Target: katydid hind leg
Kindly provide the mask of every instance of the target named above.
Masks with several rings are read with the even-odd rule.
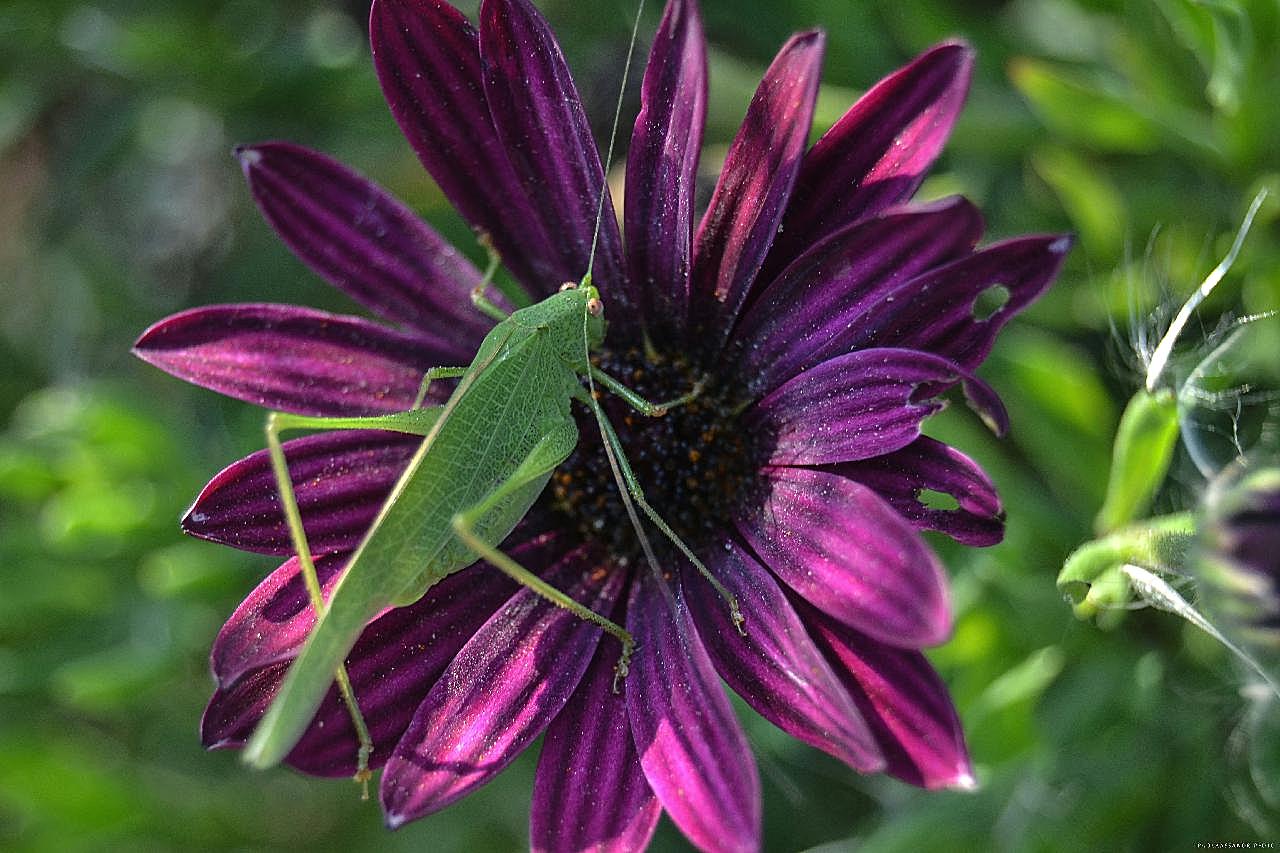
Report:
[[[280,439],[281,419],[273,412],[267,419],[266,433],[269,452],[279,495],[309,599],[318,623],[324,616],[326,607],[296,498],[283,447]],[[374,747],[366,723],[360,710],[344,663],[339,663],[334,673],[340,696],[348,711],[358,741],[355,780],[363,786],[363,798],[368,799],[368,782],[372,775],[369,769],[369,759]]]
[[[621,626],[590,609],[528,570],[485,539],[476,529],[477,524],[491,511],[532,484],[543,480],[571,453],[577,438],[577,432],[572,422],[564,422],[548,431],[509,477],[501,483],[480,502],[454,516],[452,522],[454,531],[458,538],[480,557],[518,582],[554,604],[567,610],[582,619],[597,625],[620,641],[622,649],[615,671],[615,693],[621,679],[626,676],[635,644],[632,635]]]

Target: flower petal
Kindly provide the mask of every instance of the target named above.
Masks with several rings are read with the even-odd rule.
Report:
[[[646,847],[662,810],[642,771],[632,737],[624,697],[613,693],[614,669],[617,662],[616,647],[606,642],[599,646],[587,672],[571,699],[547,730],[537,768],[531,813],[531,847],[540,853],[568,851],[639,851]]]
[[[859,333],[873,309],[889,298],[906,282],[940,264],[968,255],[982,232],[982,216],[969,201],[956,197],[925,205],[888,212],[879,217],[847,227],[810,248],[767,287],[746,312],[735,335],[741,343],[743,366],[740,372],[757,394],[767,392],[787,379],[834,356],[853,350],[852,345],[836,346],[835,341]]]
[[[287,305],[241,304],[207,306],[174,314],[148,328],[134,345],[134,353],[145,361],[181,379],[266,408],[307,415],[346,416],[378,414],[410,409],[426,369],[456,361],[453,350],[442,350],[414,336],[358,318]]]
[[[643,572],[633,587],[626,622],[638,645],[625,688],[632,731],[646,777],[668,814],[692,844],[705,851],[754,851],[760,847],[761,821],[761,795],[758,773],[741,728],[718,682],[712,663],[690,619],[687,606],[660,582]]]
[[[769,463],[781,465],[814,465],[863,459],[902,449],[920,436],[922,421],[945,406],[936,396],[959,381],[965,383],[969,396],[987,404],[979,410],[1002,428],[1008,419],[994,392],[968,372],[946,359],[928,353],[903,349],[867,349],[833,358],[789,380],[753,407],[743,422],[748,430],[765,434],[772,447]]]
[[[256,202],[275,231],[313,271],[390,322],[409,325],[430,338],[443,351],[453,350],[450,363],[466,363],[491,325],[470,302],[470,292],[482,279],[473,265],[383,188],[328,157],[294,144],[274,142],[240,147],[236,152]],[[495,289],[489,296],[501,299]]]
[[[542,14],[527,0],[483,0],[480,12],[480,49],[483,62],[485,93],[498,136],[503,142],[516,174],[548,234],[563,277],[546,285],[552,288],[563,281],[576,281],[589,271],[598,210],[604,203],[592,273],[596,284],[607,297],[625,292],[620,234],[598,154],[577,91],[559,47]]]
[[[309,544],[315,553],[354,549],[363,536],[423,438],[380,430],[334,431],[283,443]],[[237,461],[216,475],[205,487],[182,519],[182,529],[189,534],[252,552],[281,555],[294,553],[286,521],[279,507],[276,481],[266,449]]]
[[[697,310],[708,311],[718,345],[734,323],[777,232],[807,143],[817,92],[825,40],[822,33],[815,31],[794,35],[780,51],[763,78],[748,109],[744,122],[729,150],[711,202],[701,222],[695,240],[692,283]]]
[[[494,127],[485,95],[477,32],[461,13],[442,0],[374,0],[370,15],[370,37],[375,70],[391,111],[422,163],[454,206],[475,227],[488,235],[509,270],[536,294],[546,295],[567,276],[508,158],[506,148]]]
[[[903,347],[934,352],[972,370],[987,357],[996,335],[1006,322],[1036,299],[1055,278],[1071,244],[1070,236],[1043,235],[1023,237],[1000,243],[905,282],[878,303],[866,305],[858,315],[847,314],[845,332],[836,335],[827,346],[831,352],[875,346]],[[993,312],[982,317],[977,302],[986,293],[1004,291],[1005,301]]]
[[[698,10],[693,0],[670,0],[654,40],[641,89],[641,109],[636,119],[627,164],[625,203],[626,248],[632,304],[638,307],[646,327],[684,332],[688,311],[692,229],[697,168],[705,120],[707,97],[706,49]]]
[[[523,751],[559,713],[580,682],[601,638],[600,628],[552,604],[526,588],[490,618],[460,652],[425,699],[385,769],[380,793],[387,824],[393,828],[442,808],[489,780]],[[613,570],[599,571],[593,550],[586,547],[565,558],[547,579],[597,612],[609,613],[622,585],[623,572]]]
[[[983,547],[999,543],[1003,539],[1005,513],[993,483],[973,460],[951,447],[923,436],[901,450],[882,456],[834,466],[832,470],[872,488],[897,512],[918,528],[937,530],[967,545]],[[949,495],[957,505],[949,509],[931,507],[924,498],[925,491]]]
[[[515,584],[491,566],[477,565],[437,582],[416,604],[386,612],[371,623],[354,646],[348,659],[348,675],[375,746],[370,762],[374,768],[386,763],[423,699],[456,654],[488,618],[515,592]],[[221,748],[242,746],[273,699],[287,671],[287,659],[250,672],[230,687],[217,690],[202,720],[202,737],[207,747]],[[305,772],[327,776],[351,775],[356,768],[357,739],[346,708],[334,687],[330,689],[308,730],[287,758],[287,763]],[[295,621],[313,624],[310,618]]]
[[[942,642],[951,630],[944,572],[917,532],[869,488],[838,475],[816,470],[796,468],[765,468],[760,475],[768,494],[744,507],[737,521],[738,529],[765,565],[807,601],[833,617],[889,644],[913,648]]]
[[[715,667],[727,683],[757,712],[786,732],[842,760],[861,772],[877,772],[886,764],[875,740],[852,700],[810,638],[779,585],[740,545],[726,541],[709,566],[715,576],[737,599],[745,619],[743,635],[738,632],[732,621],[728,604],[703,578],[687,571],[681,575],[682,588]]]
[[[314,613],[296,559],[292,557],[273,572],[249,594],[223,626],[214,643],[210,658],[212,672],[220,688],[228,689],[247,672],[293,659],[315,623]],[[533,570],[542,570],[563,553],[564,545],[554,534],[540,531],[540,526],[526,521],[508,538],[510,553]],[[350,553],[345,552],[316,558],[317,575],[322,587],[322,595],[327,601],[334,585],[345,570]],[[431,587],[427,596],[441,611],[430,616],[448,621],[456,586],[455,574]],[[490,575],[507,577],[492,567],[484,566],[480,572],[466,572],[478,590]],[[391,612],[417,612],[408,607]],[[381,623],[381,614],[370,623]]]
[[[219,631],[210,654],[211,670],[218,687],[227,690],[249,671],[292,659],[316,622],[296,556],[291,557],[265,578],[241,603]],[[327,601],[350,556],[349,551],[316,557],[314,561],[323,596]]]
[[[930,789],[947,787],[965,789],[976,787],[961,724],[946,687],[925,656],[918,651],[896,648],[876,641],[809,608],[804,615],[816,641],[823,648],[871,726],[888,761],[887,772],[907,782]]]
[[[813,243],[845,226],[910,198],[947,140],[968,91],[974,60],[973,50],[963,43],[949,42],[930,49],[868,90],[804,157],[780,235],[767,264],[771,270],[781,270]]]

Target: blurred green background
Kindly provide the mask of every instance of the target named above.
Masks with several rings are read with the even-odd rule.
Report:
[[[229,150],[233,143],[285,137],[332,153],[388,186],[472,254],[476,244],[414,159],[384,107],[368,57],[364,0],[100,0],[0,1],[0,557],[0,849],[319,849],[518,850],[526,844],[532,755],[458,806],[389,834],[352,785],[242,769],[233,753],[205,754],[195,731],[210,688],[206,652],[224,616],[275,562],[181,537],[176,519],[212,472],[261,445],[261,412],[170,379],[128,356],[130,343],[146,325],[179,308],[224,301],[275,301],[351,310],[281,245],[255,211]],[[1006,542],[979,552],[934,539],[954,577],[956,637],[934,655],[961,708],[982,787],[977,793],[924,793],[884,778],[862,778],[744,712],[765,782],[769,850],[1190,850],[1199,842],[1270,840],[1265,801],[1246,764],[1251,721],[1238,670],[1217,645],[1162,612],[1135,612],[1107,631],[1074,620],[1053,584],[1064,555],[1086,538],[1103,493],[1117,412],[1141,380],[1137,342],[1220,258],[1256,190],[1273,188],[1240,260],[1192,333],[1203,340],[1215,317],[1280,308],[1280,6],[1276,2],[1037,0],[873,4],[847,0],[703,0],[712,66],[708,164],[733,134],[763,68],[790,31],[821,25],[830,36],[819,123],[829,125],[861,90],[935,41],[959,34],[979,50],[973,91],[952,142],[921,195],[965,192],[985,209],[991,238],[1069,228],[1080,240],[1054,290],[1006,333],[983,371],[1012,409],[1013,435],[995,443],[966,414],[944,413],[929,429],[982,460],[1011,508]],[[602,134],[617,89],[633,5],[544,2]],[[1157,509],[1192,507],[1203,482],[1181,457]],[[1275,322],[1257,324],[1258,352],[1277,353]],[[683,850],[686,842],[664,821],[653,848]],[[661,5],[651,0],[644,31],[653,32]]]

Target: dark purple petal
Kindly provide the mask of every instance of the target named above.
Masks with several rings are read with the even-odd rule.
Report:
[[[387,413],[411,408],[426,369],[456,362],[456,351],[439,349],[420,338],[358,318],[287,305],[242,304],[201,307],[174,314],[148,328],[134,345],[135,355],[178,378],[269,409],[308,415],[351,416]]]
[[[988,546],[999,543],[1003,539],[1005,513],[993,483],[972,459],[945,444],[923,436],[911,444],[891,454],[836,466],[832,470],[872,488],[901,515],[918,528],[937,530],[967,545]],[[957,505],[950,509],[929,506],[924,491],[949,495]]]
[[[577,91],[556,40],[541,13],[528,0],[483,0],[480,11],[480,49],[483,63],[485,92],[494,124],[517,176],[548,234],[562,274],[560,280],[548,283],[549,288],[567,280],[578,281],[588,270],[598,211],[603,196],[603,211],[593,273],[595,283],[607,297],[625,293],[620,234],[598,154]]]
[[[489,780],[518,756],[561,710],[578,685],[601,638],[601,629],[525,589],[489,619],[454,659],[423,702],[386,768],[380,790],[387,823],[393,828],[442,808]],[[585,548],[567,557],[547,578],[588,607],[608,615],[621,589],[624,574],[619,570],[599,570],[593,549]],[[606,640],[605,648],[618,646]]]
[[[692,281],[696,310],[706,310],[713,318],[711,331],[718,334],[717,344],[733,324],[777,232],[808,139],[818,87],[825,37],[817,31],[794,35],[780,51],[763,78],[748,109],[744,122],[729,150],[714,195],[701,222],[695,242]]]
[[[393,115],[428,172],[460,213],[475,227],[487,233],[513,275],[538,294],[549,294],[567,275],[521,185],[492,122],[485,96],[477,31],[455,8],[440,0],[375,0],[370,15],[370,37],[375,70]],[[572,270],[568,277],[581,276],[581,270]]]
[[[488,618],[515,592],[516,586],[504,574],[486,565],[479,565],[457,573],[437,583],[418,603],[389,611],[373,621],[354,646],[348,660],[348,673],[375,746],[370,762],[374,768],[386,763],[423,699],[456,654]],[[286,673],[287,659],[250,672],[230,687],[217,690],[202,721],[202,737],[206,747],[242,747],[274,697]],[[304,772],[327,776],[351,775],[355,771],[357,740],[348,714],[335,689],[330,690],[311,725],[286,761]],[[532,556],[532,548],[520,549]]]
[[[423,438],[378,430],[332,431],[283,443],[309,544],[315,553],[353,549],[358,544]],[[279,555],[293,554],[293,546],[279,502],[276,481],[266,449],[237,461],[216,475],[203,489],[181,521],[184,532],[251,552]]]
[[[531,812],[531,847],[539,853],[561,853],[565,851],[640,851],[648,845],[662,808],[644,776],[633,741],[624,697],[613,692],[614,668],[618,660],[616,645],[606,642],[600,645],[584,678],[566,706],[547,729],[537,769]]]
[[[633,586],[626,623],[638,642],[625,688],[632,731],[645,775],[668,814],[692,844],[705,851],[753,851],[759,849],[761,829],[761,793],[757,770],[742,730],[717,679],[712,663],[691,621],[687,608],[663,583],[644,573]]]
[[[893,298],[903,284],[940,264],[968,255],[983,231],[982,217],[974,206],[962,198],[950,198],[922,206],[888,212],[875,219],[861,222],[842,230],[813,246],[766,288],[746,312],[735,335],[742,348],[743,366],[740,373],[759,394],[812,366],[854,348],[838,343],[863,331],[867,316],[878,306]]]
[[[287,662],[281,662],[252,672],[240,679],[229,689],[216,689],[205,709],[200,726],[202,744],[208,749],[241,748],[249,738],[258,722],[269,707],[287,671]]]
[[[904,347],[934,352],[973,370],[988,354],[996,335],[1006,322],[1037,298],[1055,278],[1072,241],[1066,236],[1046,235],[1023,237],[996,244],[903,284],[879,303],[866,304],[845,315],[846,329],[829,343],[828,350],[839,351],[876,346]],[[984,293],[1003,288],[1008,299],[993,313],[981,317],[976,303]]]
[[[701,577],[689,571],[682,576],[682,589],[714,665],[726,682],[760,714],[786,732],[841,759],[863,773],[881,771],[885,763],[878,746],[848,694],[813,643],[787,598],[772,576],[736,543],[725,542],[708,564],[715,577],[736,596],[745,619],[743,636],[734,627],[727,602]]]
[[[249,671],[292,659],[308,635],[315,622],[315,616],[296,557],[291,557],[265,578],[241,603],[220,630],[210,653],[211,671],[220,690],[227,690]],[[343,573],[351,553],[343,552],[315,557],[314,562],[323,597],[327,601],[334,585]]]
[[[923,653],[882,644],[811,609],[805,609],[805,621],[854,698],[876,736],[887,759],[889,773],[912,784],[931,789],[946,787],[968,789],[976,786],[960,720],[944,684]]]
[[[772,447],[769,463],[783,465],[815,465],[863,459],[899,450],[919,437],[923,420],[945,406],[936,396],[959,381],[964,383],[971,397],[986,405],[979,411],[1002,427],[1008,424],[1002,405],[989,387],[945,358],[913,350],[897,349],[866,349],[833,358],[789,380],[753,407],[743,421],[748,431],[765,433]]]
[[[632,304],[638,306],[644,323],[651,328],[669,328],[682,333],[687,322],[694,196],[698,162],[706,112],[707,88],[706,51],[699,14],[694,0],[670,0],[654,40],[642,86],[641,110],[636,119],[627,164],[625,203],[626,248]]]
[[[924,544],[918,533],[871,489],[843,477],[826,472],[799,468],[767,468],[760,473],[767,494],[743,507],[737,520],[738,529],[766,566],[807,601],[837,619],[889,644],[913,648],[940,643],[949,635],[951,622],[944,574],[934,555]]]
[[[228,688],[248,671],[293,658],[315,623],[314,614],[296,559],[291,558],[268,576],[240,605],[224,625],[214,643],[210,658],[214,678],[221,688]],[[541,570],[562,554],[565,545],[552,533],[539,532],[541,525],[526,520],[508,539],[514,556],[533,570]],[[327,601],[334,585],[345,570],[349,552],[316,557],[317,576],[322,586],[322,595]],[[446,608],[456,591],[455,575],[431,588],[427,598]],[[492,567],[484,566],[483,572],[467,574],[479,588],[489,575],[506,576]],[[415,606],[393,612],[416,612]]]
[[[414,327],[443,351],[453,350],[450,363],[466,363],[491,324],[470,302],[470,292],[482,278],[470,262],[381,187],[330,158],[297,145],[275,142],[237,148],[237,154],[257,204],[278,234],[310,268],[339,289],[389,321]],[[501,299],[495,289],[490,298]]]
[[[974,60],[973,51],[963,43],[947,43],[934,47],[875,85],[816,143],[803,160],[782,231],[769,258],[768,269],[780,271],[813,243],[845,226],[910,198],[944,145],[963,104],[969,86]]]

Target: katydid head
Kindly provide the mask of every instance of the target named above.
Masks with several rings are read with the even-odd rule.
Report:
[[[600,297],[599,290],[592,285],[588,284],[580,289],[585,299],[584,305],[585,317],[584,321],[589,348],[595,348],[603,344],[605,329],[604,304]]]

